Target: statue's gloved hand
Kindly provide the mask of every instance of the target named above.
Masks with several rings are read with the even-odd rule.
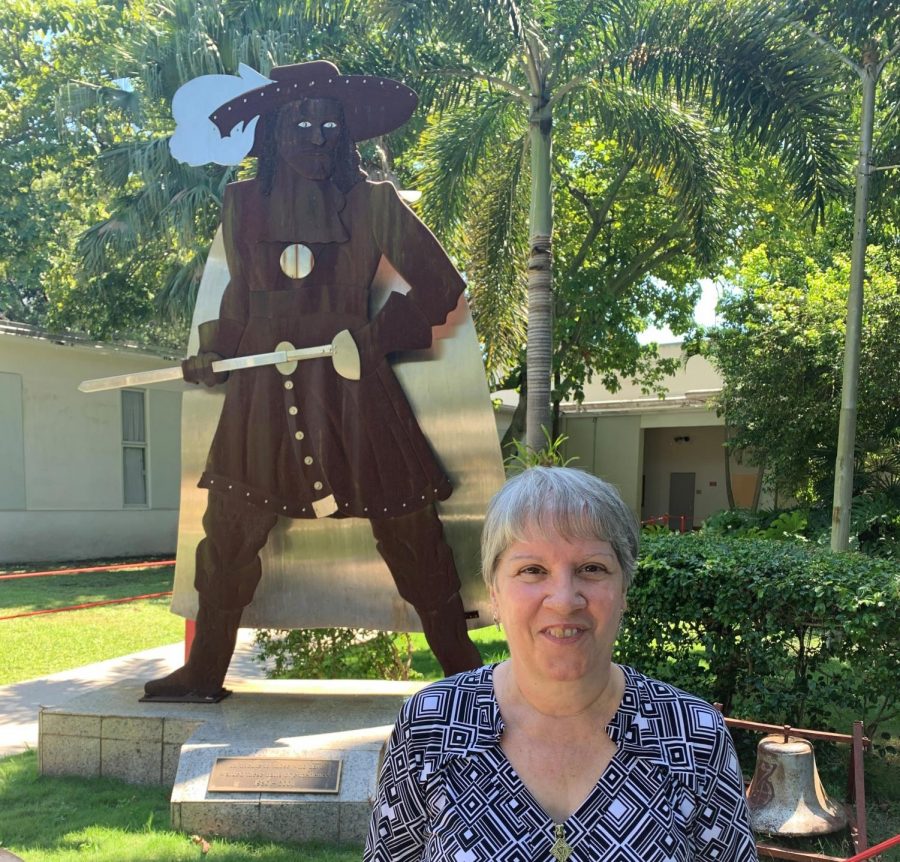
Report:
[[[352,337],[357,347],[359,353],[360,375],[363,378],[374,372],[385,359],[386,353],[378,337],[378,328],[371,322],[351,332]]]
[[[385,305],[373,319],[363,326],[350,332],[359,349],[361,378],[375,371],[388,354],[399,351],[428,348],[432,341],[431,326],[416,306],[401,294],[393,292]]]
[[[202,384],[211,387],[225,382],[228,377],[228,372],[221,372],[217,373],[212,370],[212,363],[223,358],[220,354],[213,352],[201,352],[182,361],[181,366],[184,380],[191,383]]]

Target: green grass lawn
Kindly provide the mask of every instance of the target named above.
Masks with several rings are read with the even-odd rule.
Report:
[[[47,576],[0,581],[0,615],[54,608],[171,590],[174,576],[174,565],[157,568],[133,569],[108,572],[88,572],[80,574]]]
[[[0,845],[30,862],[72,862],[89,859],[93,862],[182,862],[205,859],[239,862],[256,859],[262,862],[359,862],[361,847],[276,844],[265,841],[241,841],[211,840],[208,855],[187,835],[169,830],[169,789],[138,787],[107,779],[43,778],[37,776],[36,753],[30,752],[0,760]]]
[[[181,641],[184,635],[184,619],[169,612],[169,598],[163,598],[116,605],[0,621],[0,685],[5,685],[158,646]],[[175,567],[90,573],[0,581],[0,616],[22,612],[166,591],[171,589]]]

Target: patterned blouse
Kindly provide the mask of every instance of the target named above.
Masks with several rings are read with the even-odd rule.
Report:
[[[698,698],[623,666],[626,685],[621,705],[606,729],[617,750],[595,787],[576,812],[559,825],[548,817],[526,789],[499,746],[504,725],[493,690],[493,665],[433,683],[406,702],[387,747],[364,855],[365,862],[676,862],[756,862],[757,854],[749,823],[740,770],[733,744],[719,712]]]

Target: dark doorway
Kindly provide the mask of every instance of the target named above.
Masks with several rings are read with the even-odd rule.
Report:
[[[670,474],[669,505],[669,525],[672,530],[688,531],[693,529],[695,486],[695,472],[688,473],[674,472]]]

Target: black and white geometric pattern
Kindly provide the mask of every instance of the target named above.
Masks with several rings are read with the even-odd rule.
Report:
[[[365,862],[553,862],[554,825],[525,788],[498,745],[504,727],[493,691],[493,665],[434,683],[409,700],[400,714],[386,753],[364,856]],[[588,798],[564,823],[565,841],[573,850],[568,862],[756,862],[757,854],[749,823],[740,771],[733,745],[720,713],[702,700],[625,667],[626,688],[622,703],[606,730],[618,749]]]

